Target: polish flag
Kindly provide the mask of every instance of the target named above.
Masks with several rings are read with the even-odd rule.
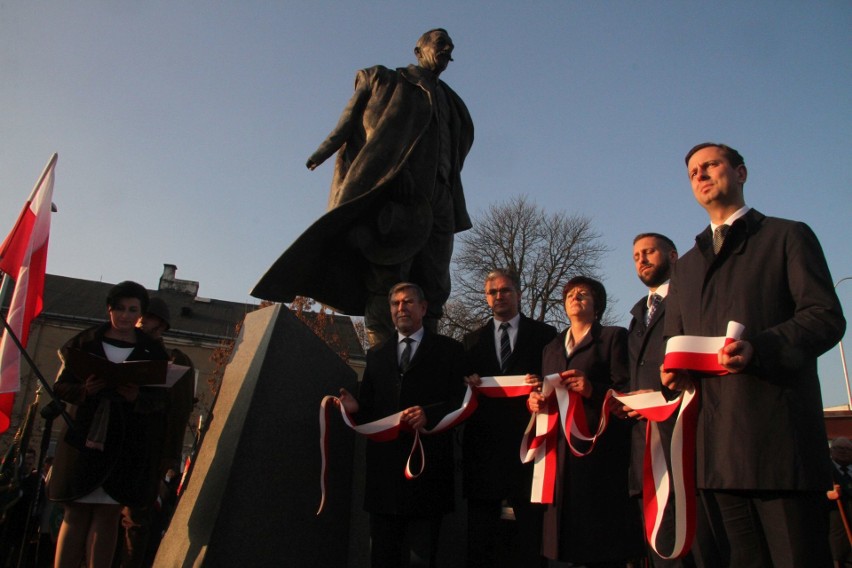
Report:
[[[43,305],[43,294],[49,235],[54,178],[54,171],[58,156],[54,154],[49,161],[18,218],[14,227],[0,247],[0,270],[9,278],[14,279],[15,285],[6,321],[25,348],[27,342],[31,320],[41,312]],[[20,390],[20,351],[4,328],[0,349],[0,434],[9,428],[15,393]]]
[[[727,370],[718,363],[718,352],[726,345],[740,339],[744,330],[744,325],[733,321],[729,321],[725,337],[677,336],[670,338],[667,343],[663,366],[666,371],[679,370],[691,370],[716,375],[722,375],[729,374]]]

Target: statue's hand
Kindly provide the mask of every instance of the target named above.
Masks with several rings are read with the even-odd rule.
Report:
[[[316,168],[319,164],[315,162],[311,159],[309,158],[306,163],[306,167],[310,170],[312,171],[316,169]]]

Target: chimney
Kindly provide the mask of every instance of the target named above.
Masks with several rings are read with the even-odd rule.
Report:
[[[164,264],[163,273],[159,282],[158,291],[170,290],[190,295],[194,297],[198,295],[199,281],[181,280],[175,277],[177,268],[174,264]]]

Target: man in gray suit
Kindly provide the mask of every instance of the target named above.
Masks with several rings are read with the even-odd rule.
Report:
[[[742,338],[721,348],[717,357],[729,375],[711,376],[683,371],[662,372],[662,383],[677,390],[695,385],[701,398],[696,442],[696,482],[699,489],[713,498],[722,520],[714,528],[730,545],[730,565],[738,568],[752,566],[831,566],[827,534],[826,490],[831,489],[831,475],[816,358],[837,343],[845,331],[845,320],[819,240],[805,223],[768,217],[745,205],[743,189],[748,173],[741,154],[725,144],[703,143],[690,150],[685,159],[694,197],[709,215],[710,225],[696,237],[696,245],[681,258],[673,270],[666,306],[665,335],[724,336],[728,321],[737,321],[746,327]]]

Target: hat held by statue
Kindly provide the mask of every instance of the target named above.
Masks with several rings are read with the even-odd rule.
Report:
[[[380,265],[392,265],[402,263],[416,255],[426,243],[432,223],[432,212],[430,204],[422,194],[414,193],[405,202],[393,200],[377,200],[373,205],[372,210],[361,218],[350,231],[349,240],[352,246],[358,249],[369,262]]]

